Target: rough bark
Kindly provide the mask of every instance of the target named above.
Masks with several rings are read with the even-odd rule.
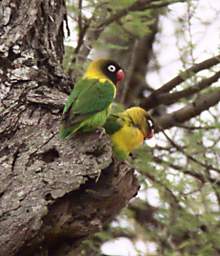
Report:
[[[20,0],[3,0],[0,4],[0,95],[1,99],[0,112],[0,231],[0,255],[67,255],[72,246],[75,247],[80,240],[101,229],[103,224],[111,220],[138,190],[138,184],[132,169],[125,164],[112,161],[112,155],[111,146],[108,138],[103,131],[79,135],[68,141],[61,141],[57,134],[64,102],[71,86],[71,80],[63,73],[61,65],[63,54],[63,28],[66,17],[65,5],[63,0]]]

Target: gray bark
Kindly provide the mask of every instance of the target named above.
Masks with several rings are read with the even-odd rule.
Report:
[[[0,111],[0,255],[67,255],[81,240],[98,231],[120,211],[137,192],[138,184],[132,169],[124,163],[120,163],[112,160],[112,151],[109,139],[102,130],[92,133],[79,135],[68,141],[61,141],[57,133],[59,128],[63,105],[72,84],[70,79],[63,73],[61,65],[64,50],[63,43],[63,28],[66,17],[66,8],[63,0],[20,0],[3,0],[0,4],[0,93],[1,100]]]

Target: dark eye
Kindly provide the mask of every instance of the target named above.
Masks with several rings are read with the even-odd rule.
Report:
[[[116,71],[116,67],[114,65],[110,65],[106,68],[111,72],[115,72]]]
[[[154,128],[154,124],[152,120],[150,119],[147,120],[147,121],[149,128],[153,129]]]

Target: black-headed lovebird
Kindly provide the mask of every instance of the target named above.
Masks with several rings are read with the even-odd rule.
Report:
[[[63,139],[71,137],[74,134],[79,131],[85,132],[93,130],[99,127],[103,126],[109,114],[111,104],[116,94],[116,86],[122,79],[123,81],[125,75],[124,72],[118,64],[114,61],[106,59],[99,59],[90,63],[86,71],[84,76],[76,83],[71,93],[68,98],[64,108],[63,114],[62,125],[60,131],[60,137]]]
[[[131,107],[122,112],[110,114],[104,126],[107,133],[110,134],[113,146],[113,150],[115,155],[117,159],[122,160],[127,159],[130,153],[144,143],[144,140],[152,137],[154,133],[154,123],[149,114],[143,109],[139,107]]]

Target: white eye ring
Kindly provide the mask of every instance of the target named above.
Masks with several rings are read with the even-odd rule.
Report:
[[[115,72],[116,71],[116,67],[114,65],[110,65],[107,67],[110,72]]]
[[[154,126],[154,124],[152,120],[150,119],[148,119],[148,124],[149,128],[153,128]]]

